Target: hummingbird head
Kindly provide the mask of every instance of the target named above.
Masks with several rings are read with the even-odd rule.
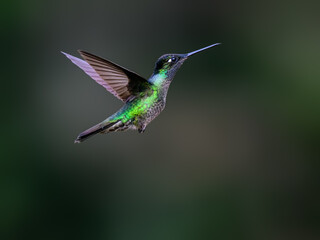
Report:
[[[159,74],[167,76],[165,77],[173,78],[176,71],[180,68],[183,63],[187,58],[185,55],[186,54],[165,54],[158,59],[155,65],[154,74]]]
[[[190,56],[220,44],[221,43],[216,43],[211,45],[195,51],[189,53],[183,54],[166,54],[160,57],[156,62],[154,71],[153,76],[159,76],[161,77],[152,78],[150,79],[154,79],[158,82],[163,82],[170,83],[173,79],[178,69],[181,67],[185,60],[187,60]]]

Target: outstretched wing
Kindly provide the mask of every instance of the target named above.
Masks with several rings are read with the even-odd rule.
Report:
[[[119,99],[125,102],[132,97],[134,97],[138,92],[143,91],[147,84],[148,84],[147,80],[137,74],[118,65],[112,62],[89,53],[84,51],[79,51],[79,52],[85,61],[70,55],[62,52],[64,54],[75,64],[98,83],[108,90],[110,92]]]

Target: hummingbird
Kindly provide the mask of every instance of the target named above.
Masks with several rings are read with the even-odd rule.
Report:
[[[129,130],[138,130],[139,133],[143,133],[147,125],[160,114],[165,107],[167,94],[170,85],[177,71],[189,57],[220,44],[219,42],[185,54],[167,54],[163,55],[156,61],[153,73],[149,79],[145,79],[136,73],[108,60],[97,56],[85,51],[78,50],[83,60],[63,52],[62,53],[94,80],[119,99],[125,104],[115,113],[103,121],[79,134],[74,143],[79,143],[98,133],[105,133]]]

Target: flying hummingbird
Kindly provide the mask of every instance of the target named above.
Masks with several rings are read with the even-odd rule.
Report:
[[[158,59],[155,65],[154,72],[148,80],[129,70],[110,61],[81,50],[78,51],[84,60],[75,57],[63,52],[62,53],[94,80],[101,85],[116,97],[125,103],[118,111],[100,123],[90,128],[83,132],[76,138],[75,143],[79,143],[98,133],[106,133],[116,131],[122,131],[130,129],[137,130],[141,133],[145,131],[146,126],[156,117],[161,113],[165,106],[168,89],[177,71],[188,57],[205,50],[220,44],[219,42],[189,53],[183,54],[165,54]]]

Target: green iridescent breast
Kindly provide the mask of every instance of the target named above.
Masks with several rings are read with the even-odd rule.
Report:
[[[159,91],[157,87],[155,86],[150,86],[150,89],[142,93],[140,93],[140,96],[135,98],[135,99],[123,106],[115,115],[116,115],[114,119],[115,120],[120,120],[125,123],[125,122],[136,119],[143,116],[145,114],[147,114],[148,110],[149,109],[158,101]]]

